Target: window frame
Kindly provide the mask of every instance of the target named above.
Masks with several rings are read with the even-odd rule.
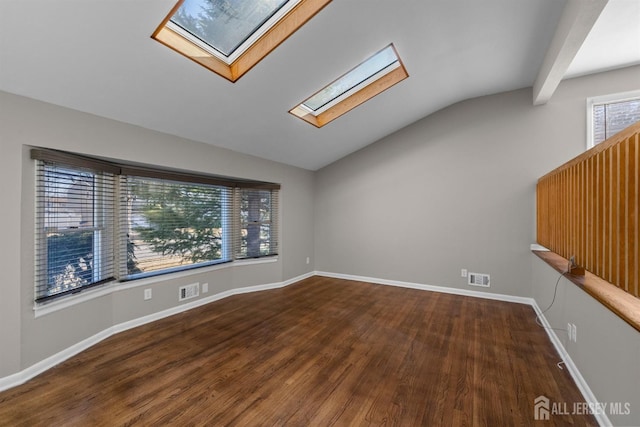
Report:
[[[586,103],[586,121],[587,125],[586,144],[586,151],[592,148],[596,145],[594,141],[594,107],[596,106],[617,103],[631,101],[640,100],[640,90],[629,91],[597,96],[587,98]]]
[[[129,272],[129,253],[128,249],[130,233],[132,229],[129,215],[129,209],[124,207],[129,204],[129,179],[152,181],[154,185],[178,187],[182,184],[189,186],[220,190],[222,199],[219,214],[223,224],[229,222],[229,218],[236,214],[230,209],[226,209],[230,204],[233,193],[233,187],[223,185],[204,183],[195,183],[191,181],[183,180],[178,181],[159,178],[128,174],[120,174],[119,192],[121,196],[119,227],[117,231],[119,236],[118,243],[120,252],[118,280],[126,281],[155,276],[231,262],[233,261],[232,253],[229,249],[232,240],[231,235],[232,231],[223,227],[220,245],[220,258],[197,261],[188,264],[184,264],[133,273]],[[167,262],[173,255],[162,254],[153,257],[158,262]],[[146,261],[153,261],[150,256]]]
[[[116,246],[115,233],[116,210],[115,175],[117,169],[106,163],[45,150],[33,149],[30,156],[36,161],[35,200],[36,214],[34,224],[35,251],[34,256],[34,300],[40,304],[67,295],[76,293],[112,281],[116,275],[115,256]],[[46,221],[48,187],[47,168],[64,169],[80,176],[85,173],[91,174],[92,186],[92,225],[88,227],[72,227],[54,232],[60,235],[68,236],[85,232],[92,232],[91,281],[85,284],[60,291],[52,294],[48,292],[49,288],[50,254],[48,233]],[[105,183],[107,174],[111,176],[110,183]],[[109,196],[113,199],[107,202],[105,198]],[[56,191],[58,187],[54,186],[52,191]],[[104,241],[104,245],[98,243]]]
[[[322,127],[409,77],[409,75],[399,54],[393,43],[391,43],[368,57],[363,61],[314,93],[291,109],[289,113],[318,128]],[[347,75],[380,53],[388,48],[392,49],[396,56],[398,65],[391,70],[385,73],[386,68],[372,75],[367,79],[330,101],[315,112],[305,105],[306,102]]]
[[[113,268],[112,277],[90,285],[75,288],[68,292],[63,292],[38,299],[38,281],[44,276],[47,281],[47,267],[48,263],[46,241],[44,251],[41,244],[34,247],[35,270],[34,283],[34,303],[36,307],[56,301],[68,294],[78,294],[97,285],[118,283],[131,282],[142,282],[153,277],[178,274],[184,272],[205,269],[248,259],[244,257],[236,257],[235,237],[241,230],[234,225],[241,223],[240,217],[241,213],[235,206],[234,195],[243,189],[270,190],[276,194],[276,205],[271,208],[271,219],[276,225],[269,231],[276,234],[269,238],[276,242],[280,241],[278,224],[279,220],[279,208],[277,195],[281,189],[281,184],[182,171],[142,165],[135,165],[106,161],[66,152],[48,149],[32,148],[30,153],[33,160],[37,162],[52,162],[56,165],[69,168],[87,169],[91,166],[112,175],[109,191],[113,198],[112,205],[113,212],[110,217],[113,223],[109,231],[112,253],[100,256],[111,257]],[[166,268],[135,275],[128,275],[127,241],[128,219],[122,222],[126,214],[122,212],[124,200],[123,185],[128,176],[183,182],[190,184],[202,184],[221,187],[226,196],[221,211],[223,229],[221,254],[223,259],[185,265],[184,268]],[[45,189],[45,180],[37,179],[35,183],[36,214],[34,224],[35,241],[41,240],[45,206],[42,202]],[[251,258],[265,262],[266,258],[277,260],[277,251]],[[44,259],[44,269],[37,261]],[[103,251],[103,248],[95,248],[94,251]]]
[[[233,260],[239,260],[255,259],[277,255],[279,246],[278,231],[278,224],[279,192],[275,190],[266,188],[238,188],[234,194],[234,203],[238,214],[234,215],[239,221],[234,225],[233,234],[237,237],[234,241],[234,251]],[[269,220],[258,219],[250,221],[248,219],[251,213],[247,212],[247,221],[243,221],[243,216],[242,199],[245,192],[250,193],[256,193],[269,192]],[[243,254],[242,234],[243,230],[247,230],[247,235],[250,225],[258,227],[257,228],[259,234],[265,225],[269,227],[269,249],[267,254],[261,254],[262,239],[259,237],[257,241],[258,245],[258,255],[249,252],[249,244],[247,241],[247,253]]]
[[[234,83],[320,11],[333,0],[301,0],[268,28],[256,30],[260,35],[254,40],[250,40],[249,46],[230,63],[185,37],[171,28],[170,20],[182,5],[185,0],[179,0],[153,33],[151,38]]]
[[[236,60],[273,26],[298,4],[301,0],[288,0],[273,13],[260,25],[254,28],[253,32],[249,33],[240,44],[239,44],[228,55],[217,47],[195,34],[172,19],[175,13],[171,17],[166,24],[167,27],[192,43],[202,48],[229,65]],[[180,7],[175,10],[177,12],[186,0],[183,0]]]

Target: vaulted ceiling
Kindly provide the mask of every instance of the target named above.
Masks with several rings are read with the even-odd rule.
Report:
[[[0,5],[0,90],[17,94],[311,170],[322,167],[448,105],[474,97],[533,86],[540,77],[543,62],[568,56],[547,54],[567,4],[578,0],[335,0],[234,84],[149,38],[177,0],[1,0]],[[410,77],[319,130],[287,113],[291,108],[389,43],[394,43],[406,67]],[[562,76],[576,76],[640,63],[640,0],[579,0],[607,4],[592,28],[587,28],[574,61],[562,70]]]

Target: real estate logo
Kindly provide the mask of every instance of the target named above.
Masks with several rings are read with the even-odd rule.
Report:
[[[535,398],[534,403],[534,420],[549,420],[550,414],[549,406],[550,400],[546,396],[542,395]]]
[[[563,402],[551,402],[549,398],[543,395],[534,398],[534,420],[549,420],[551,415],[557,416],[570,415],[627,415],[631,414],[631,406],[630,402],[575,402],[571,403]]]

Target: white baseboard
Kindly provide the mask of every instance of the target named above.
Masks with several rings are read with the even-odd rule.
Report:
[[[552,343],[562,359],[570,374],[587,403],[595,407],[598,401],[582,375],[573,361],[559,338],[535,301],[531,304],[547,333]],[[594,415],[600,426],[611,426],[613,425],[605,413],[601,413],[598,410]]]
[[[280,288],[287,286],[315,275],[325,277],[335,278],[436,292],[531,305],[544,326],[550,339],[582,394],[586,402],[595,404],[597,399],[574,363],[560,340],[551,327],[533,298],[522,297],[423,284],[328,272],[315,271],[281,282],[232,289],[158,312],[115,325],[88,338],[19,372],[0,379],[0,391],[17,386],[103,340],[115,334],[228,297],[234,295]],[[606,414],[598,414],[594,416],[602,427],[612,425]]]
[[[77,343],[19,372],[0,379],[0,392],[24,383],[45,371],[59,364],[107,338],[115,334],[176,314],[234,295],[265,290],[281,288],[313,276],[313,271],[294,278],[281,282],[232,289],[190,302],[115,325]]]
[[[429,285],[410,282],[396,281],[369,277],[319,271],[314,272],[319,276],[335,278],[365,282],[390,286],[394,286],[421,290],[481,298],[510,302],[531,305],[535,302],[532,298],[514,296],[510,295],[493,293],[454,288],[450,287]]]

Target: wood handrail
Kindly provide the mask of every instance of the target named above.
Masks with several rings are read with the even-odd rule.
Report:
[[[640,297],[639,237],[640,147],[640,121],[540,178],[537,185],[537,242],[567,259],[574,257],[577,264],[599,277],[636,297]]]

